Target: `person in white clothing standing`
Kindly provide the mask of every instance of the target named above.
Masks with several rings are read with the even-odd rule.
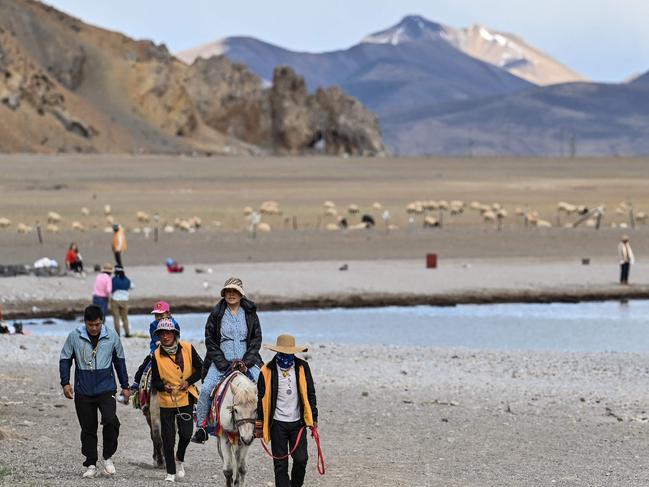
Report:
[[[262,367],[257,385],[258,389],[258,407],[256,429],[256,436],[263,439],[266,443],[270,442],[274,461],[275,487],[301,487],[304,482],[308,458],[305,428],[316,429],[318,415],[314,383],[308,363],[296,357],[294,353],[307,352],[307,347],[296,346],[294,336],[280,334],[275,345],[266,345],[264,347],[277,353],[275,357]],[[293,464],[289,478],[288,460],[289,452],[293,459]]]
[[[620,263],[620,283],[624,285],[628,285],[628,280],[630,269],[631,264],[635,264],[635,259],[633,251],[629,243],[629,235],[623,235],[621,241],[618,245],[618,251]]]

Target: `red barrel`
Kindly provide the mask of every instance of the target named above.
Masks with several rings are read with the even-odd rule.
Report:
[[[426,267],[429,268],[437,268],[437,254],[431,253],[427,254],[426,255]]]

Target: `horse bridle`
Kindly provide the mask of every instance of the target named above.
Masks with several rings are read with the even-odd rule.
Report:
[[[256,418],[249,418],[235,419],[235,407],[233,406],[228,407],[231,411],[232,418],[232,422],[235,426],[237,430],[238,430],[240,426],[247,423],[256,424]]]

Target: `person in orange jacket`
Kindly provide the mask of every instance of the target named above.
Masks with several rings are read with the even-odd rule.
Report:
[[[122,266],[122,253],[127,250],[127,244],[124,229],[118,224],[114,224],[113,226],[114,236],[113,234],[112,248],[115,258],[116,263],[118,266]]]

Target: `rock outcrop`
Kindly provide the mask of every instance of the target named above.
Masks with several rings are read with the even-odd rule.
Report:
[[[385,154],[378,121],[361,103],[336,88],[320,89],[314,95],[309,93],[303,78],[297,74],[289,67],[279,67],[275,70],[271,87],[264,89],[260,78],[248,71],[245,66],[233,63],[221,55],[206,59],[198,59],[190,66],[186,82],[191,97],[205,123],[215,129],[244,141],[278,153],[300,153],[322,151],[332,155],[358,155],[369,156]]]
[[[320,140],[327,153],[338,154],[377,155],[384,151],[376,118],[353,99],[334,89],[323,90],[314,95],[308,92],[303,79],[288,68],[277,69],[272,87],[264,87],[261,79],[242,66],[222,57],[198,60],[189,67],[171,55],[166,47],[149,41],[137,41],[120,34],[91,26],[34,0],[1,0],[0,5],[0,151],[43,152],[200,152],[229,154],[302,153],[313,151]]]

